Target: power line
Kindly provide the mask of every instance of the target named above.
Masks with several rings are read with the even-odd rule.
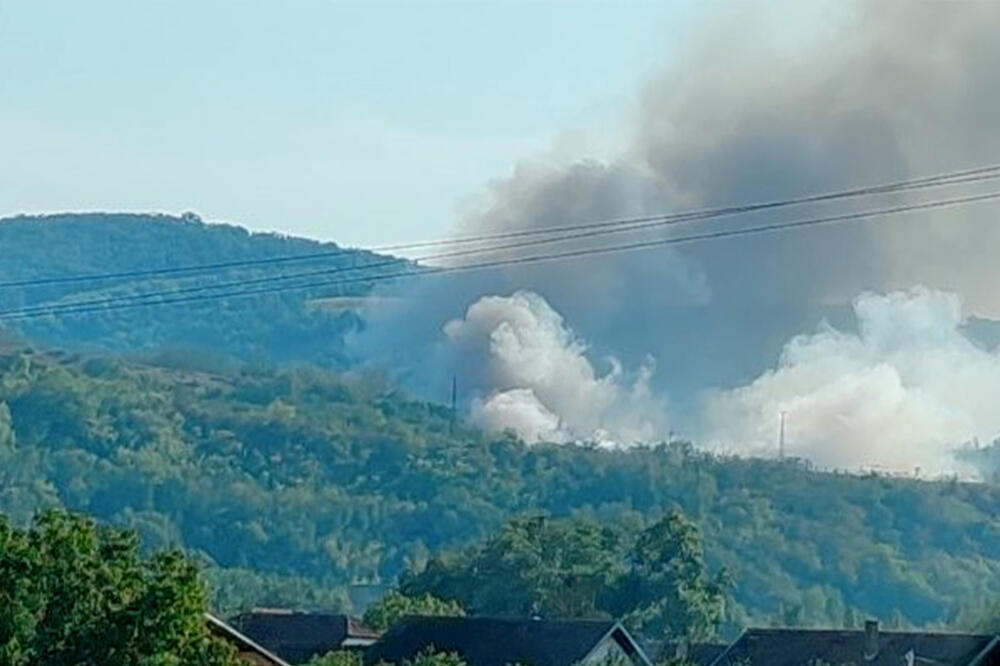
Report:
[[[314,288],[424,276],[493,268],[639,250],[670,245],[764,233],[882,216],[1000,199],[1000,191],[986,194],[839,215],[713,232],[606,247],[600,247],[490,261],[449,267],[423,267],[418,270],[358,277],[346,279],[317,281],[284,287],[271,286],[252,290],[240,289],[225,293],[130,303],[117,303],[112,298],[93,304],[97,307],[79,307],[82,303],[72,303],[52,306],[36,311],[14,310],[0,312],[0,319],[26,319],[53,314],[76,314],[139,307],[215,300],[223,298],[256,295]],[[168,295],[176,292],[164,292]]]
[[[559,228],[566,230],[580,230],[575,233],[551,236],[555,229],[545,229],[550,237],[524,239],[505,244],[431,254],[415,258],[411,261],[432,261],[493,253],[532,246],[564,242],[617,233],[627,233],[647,229],[733,215],[763,206],[773,206],[769,204],[755,204],[746,206],[690,212],[658,217],[634,218],[626,224],[622,219],[614,223],[621,226],[608,227],[608,223],[596,223]],[[48,312],[55,307],[81,307],[94,304],[105,306],[112,303],[139,302],[163,296],[174,297],[184,294],[192,294],[236,288],[242,289],[257,284],[269,284],[306,278],[396,266],[412,260],[391,258],[362,265],[341,266],[281,275],[271,275],[225,282],[221,282],[117,296],[107,296],[59,305],[42,303],[22,307],[17,310],[24,315],[30,312]],[[948,176],[949,184],[984,179],[983,174],[969,175],[962,172],[960,181]],[[866,188],[868,192],[900,187],[899,183]],[[518,237],[519,231],[501,235],[506,238]],[[837,195],[815,195],[800,200],[833,196]],[[925,185],[929,178],[918,181]]]
[[[242,288],[259,284],[270,284],[317,276],[388,267],[410,263],[406,260],[394,258],[369,264],[335,267],[282,275],[278,275],[217,283],[203,284],[166,290],[144,292],[135,294],[125,294],[118,296],[108,296],[62,304],[47,304],[43,303],[19,308],[20,312],[29,313],[35,311],[43,312],[55,307],[76,307],[97,304],[103,304],[149,300],[156,297],[200,293],[235,288]]]
[[[170,297],[236,288],[241,290],[253,285],[285,282],[306,278],[397,266],[411,261],[394,257],[362,265],[339,266],[281,275],[270,275],[254,278],[181,287],[171,289],[113,296],[106,296],[63,304],[49,304],[43,303],[21,307],[18,311],[24,314],[32,312],[48,312],[54,307],[81,307],[89,305],[107,305],[112,303],[141,301],[164,296]],[[509,250],[570,241],[618,233],[627,233],[662,226],[692,222],[699,218],[689,216],[682,218],[675,217],[666,220],[652,218],[648,221],[632,223],[628,226],[605,228],[590,228],[576,233],[540,238],[528,238],[504,244],[430,254],[415,258],[413,262],[434,261],[501,252]],[[721,216],[713,211],[713,217]]]
[[[382,252],[487,242],[514,238],[556,234],[576,230],[598,229],[647,223],[704,219],[820,202],[977,182],[1000,178],[1000,164],[878,185],[767,202],[638,217],[612,219],[586,223],[417,242],[413,243],[377,246],[367,249],[373,252]],[[342,256],[346,250],[332,251],[193,265],[70,276],[56,276],[0,282],[0,289],[33,287],[60,284],[120,280],[200,273],[265,265],[299,262]]]
[[[21,314],[36,312],[49,312],[52,308],[67,307],[77,308],[92,305],[105,306],[116,303],[139,302],[159,297],[176,297],[182,295],[224,290],[234,288],[241,290],[254,285],[293,281],[299,279],[391,267],[408,263],[412,260],[393,258],[362,265],[341,266],[280,275],[272,275],[225,282],[221,282],[117,296],[107,296],[61,304],[40,304],[25,306],[18,309]],[[735,208],[692,213],[682,218],[676,216],[665,219],[652,217],[621,226],[606,228],[596,228],[586,225],[567,228],[572,229],[584,229],[575,233],[540,238],[526,238],[503,244],[431,254],[415,258],[413,262],[434,261],[494,253],[523,248],[585,239],[605,235],[632,232],[737,214]]]
[[[494,260],[457,266],[425,267],[410,271],[357,277],[338,280],[325,280],[287,286],[270,286],[247,290],[240,290],[219,294],[203,294],[185,297],[130,303],[110,303],[80,307],[76,303],[52,307],[44,311],[9,310],[0,313],[0,319],[20,320],[52,315],[69,315],[125,309],[197,302],[341,285],[456,273],[518,265],[541,263],[599,255],[622,253],[667,246],[791,230],[925,210],[945,208],[961,205],[999,200],[999,191],[977,195],[838,215],[775,223],[738,229],[724,230],[610,246],[586,248],[561,252]]]
[[[503,232],[488,235],[426,241],[404,244],[379,246],[370,249],[378,252],[462,243],[478,242],[549,233],[555,233],[584,228],[597,228],[614,225],[639,223],[670,219],[697,219],[774,209],[784,207],[881,194],[894,193],[927,188],[993,180],[1000,177],[1000,165],[996,165],[958,172],[854,189],[774,201],[717,208],[702,209],[671,214],[620,218],[580,224]]]
[[[594,229],[577,233],[546,238],[522,240],[511,243],[425,255],[411,260],[394,258],[361,265],[342,266],[280,275],[275,275],[225,282],[196,285],[172,289],[98,298],[68,303],[64,307],[78,307],[93,304],[103,304],[146,300],[160,296],[173,296],[234,288],[243,288],[257,284],[272,284],[276,282],[285,282],[304,278],[389,267],[423,261],[431,261],[494,253],[546,244],[559,243],[615,233],[625,233],[664,225],[690,221],[673,219],[665,221],[649,222],[625,227],[606,229]],[[57,305],[43,303],[20,308],[19,312],[48,311]]]

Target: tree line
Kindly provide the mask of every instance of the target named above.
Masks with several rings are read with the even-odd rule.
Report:
[[[311,365],[238,364],[225,368],[97,355],[46,352],[12,343],[0,349],[0,510],[22,527],[40,510],[64,507],[137,532],[148,552],[181,547],[206,568],[212,606],[222,613],[253,605],[352,609],[359,588],[389,589],[403,576],[403,584],[430,591],[430,574],[410,580],[405,572],[430,570],[467,608],[492,608],[474,596],[454,553],[486,557],[474,548],[537,533],[539,553],[552,535],[566,529],[580,548],[607,552],[604,569],[580,574],[578,591],[560,603],[583,605],[596,578],[625,590],[638,558],[637,538],[679,510],[699,529],[708,572],[728,571],[734,581],[722,628],[729,632],[751,624],[850,626],[871,615],[895,626],[941,626],[975,616],[1000,594],[1000,494],[996,485],[924,481],[820,472],[802,462],[713,457],[682,441],[615,452],[582,446],[526,445],[509,435],[489,435],[454,421],[447,407],[412,399],[379,377],[341,374]],[[523,609],[526,602],[513,588],[492,602]],[[609,594],[594,603],[603,612],[619,608]],[[547,515],[544,529],[530,521]]]
[[[204,616],[209,607],[207,585],[197,560],[176,549],[141,555],[138,533],[96,523],[92,518],[51,509],[36,516],[28,526],[19,529],[0,514],[0,660],[11,666],[96,664],[102,666],[236,666],[235,648],[212,634]],[[722,618],[727,588],[725,573],[710,577],[703,561],[697,528],[677,511],[640,534],[627,552],[621,549],[610,532],[584,521],[550,521],[538,517],[512,520],[478,546],[461,553],[446,554],[407,576],[398,590],[392,590],[364,613],[365,624],[382,633],[411,615],[463,615],[467,612],[522,616],[528,613],[564,618],[622,617],[634,632],[660,639],[713,638]],[[313,659],[312,666],[350,666],[362,663],[358,652],[336,652]],[[403,666],[459,666],[460,660],[454,655],[425,652]]]

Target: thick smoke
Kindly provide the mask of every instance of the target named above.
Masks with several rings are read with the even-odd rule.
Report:
[[[586,354],[587,348],[542,297],[530,292],[518,292],[508,297],[491,296],[482,298],[469,307],[463,318],[451,321],[444,328],[450,349],[460,357],[475,360],[465,378],[481,389],[471,401],[472,420],[491,430],[513,429],[527,441],[586,441],[610,444],[626,444],[649,441],[666,435],[666,407],[648,388],[653,368],[648,365],[640,367],[630,379],[615,358],[607,359],[608,370],[600,375]]]
[[[691,202],[736,202],[831,189],[996,162],[1000,149],[996,120],[1000,115],[1000,4],[892,1],[838,5],[840,11],[819,17],[828,27],[810,26],[808,36],[781,47],[782,31],[771,16],[751,10],[708,32],[679,67],[670,69],[646,91],[636,157]],[[996,297],[988,286],[997,273],[991,259],[975,249],[983,239],[1000,240],[993,212],[981,208],[868,224],[699,246],[691,250],[706,268],[716,302],[843,302],[863,289],[926,283],[962,291],[975,308],[998,312]]]
[[[786,346],[777,368],[764,374],[745,387],[712,393],[706,400],[701,441],[719,450],[754,455],[776,454],[779,413],[786,412],[786,451],[791,455],[807,458],[822,466],[855,469],[860,466],[912,473],[917,467],[930,472],[959,471],[953,454],[961,445],[976,441],[988,442],[1000,435],[1000,417],[994,397],[1000,392],[1000,356],[975,344],[962,331],[961,301],[953,294],[917,289],[885,295],[865,294],[854,302],[859,331],[849,334],[825,324],[812,334],[795,337]]]
[[[751,4],[706,27],[642,93],[634,144],[616,160],[604,163],[586,159],[566,166],[522,165],[510,178],[496,182],[480,209],[464,221],[465,230],[492,231],[563,225],[568,222],[770,199],[880,182],[996,162],[1000,149],[996,120],[1000,114],[1000,4],[887,2],[832,5],[811,24],[792,24],[801,34],[788,36],[784,13]],[[785,336],[815,321],[825,307],[846,306],[860,291],[902,288],[918,283],[960,292],[973,309],[984,314],[1000,313],[992,284],[999,272],[983,245],[1000,241],[994,210],[981,207],[688,246],[674,252],[654,251],[515,271],[510,286],[538,290],[595,344],[657,355],[681,390],[744,379],[762,369],[778,351]],[[753,359],[733,358],[734,329],[745,332],[741,344],[754,347]],[[740,224],[776,219],[773,213]]]
[[[493,185],[460,226],[460,234],[539,228],[632,215],[765,200],[857,186],[995,163],[1000,152],[1000,39],[1000,3],[886,2],[830,3],[803,13],[798,2],[786,6],[743,4],[709,20],[672,54],[671,61],[640,93],[630,145],[612,160],[581,159],[570,163],[527,162]],[[626,367],[640,367],[650,355],[658,361],[651,389],[670,398],[675,423],[696,423],[716,439],[739,438],[725,423],[706,424],[695,397],[706,390],[783,380],[782,391],[791,391],[802,369],[834,382],[823,389],[803,382],[802,397],[835,405],[855,400],[869,412],[829,409],[817,413],[851,413],[856,421],[832,419],[825,431],[842,433],[846,444],[824,454],[819,439],[800,448],[824,463],[848,466],[870,461],[896,468],[933,464],[945,440],[957,442],[991,425],[960,414],[954,397],[928,411],[938,394],[906,391],[908,376],[890,362],[865,365],[867,374],[820,373],[820,352],[845,353],[826,339],[848,340],[851,332],[814,335],[809,364],[790,362],[804,340],[784,346],[795,333],[813,328],[824,317],[839,324],[850,319],[852,301],[858,293],[902,291],[918,284],[957,293],[972,314],[1000,316],[1000,293],[993,289],[1000,272],[989,248],[1000,246],[996,209],[981,205],[926,214],[543,265],[426,282],[416,287],[411,304],[374,322],[362,342],[366,354],[406,369],[414,384],[441,396],[454,366],[467,367],[456,348],[443,353],[441,327],[485,295],[533,290],[571,323],[596,356],[616,355]],[[476,415],[484,421],[578,437],[592,424],[565,433],[567,414],[541,399],[535,387],[482,381]],[[883,448],[852,446],[848,431],[877,433],[885,408],[897,414],[922,414],[912,437],[896,428]],[[713,223],[712,229],[828,213],[829,206]],[[774,441],[753,430],[775,427],[776,414],[739,420],[754,442]],[[620,235],[600,242],[622,242],[683,232],[678,228]],[[984,191],[982,185],[909,196],[907,201]],[[893,205],[899,198],[836,206],[835,210]],[[734,395],[713,407],[720,419],[732,417]],[[874,315],[862,307],[857,313],[863,325]],[[781,356],[780,371],[760,377]],[[856,345],[873,344],[864,330]],[[750,387],[742,395],[764,395]]]

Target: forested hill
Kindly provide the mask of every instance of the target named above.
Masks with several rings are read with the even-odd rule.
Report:
[[[737,580],[732,622],[833,624],[864,614],[900,624],[936,624],[1000,598],[1000,489],[996,486],[826,474],[799,463],[715,459],[678,444],[616,452],[573,446],[527,446],[509,437],[491,437],[453,422],[447,408],[412,400],[370,378],[341,376],[315,367],[244,366],[224,373],[143,365],[108,357],[56,355],[10,346],[0,352],[0,511],[24,522],[40,506],[62,505],[138,529],[149,546],[184,545],[217,567],[221,603],[333,603],[344,598],[319,591],[352,583],[390,584],[404,568],[421,564],[434,550],[461,545],[493,531],[506,516],[541,510],[556,516],[586,515],[624,530],[635,530],[678,505],[701,525],[711,566],[725,565]]]
[[[324,254],[316,259],[269,265],[254,265],[196,274],[173,273],[116,280],[53,282],[13,288],[0,286],[0,310],[8,311],[30,307],[76,303],[155,292],[168,294],[174,291],[311,271],[377,263],[383,268],[365,270],[369,276],[389,269],[383,256],[305,239],[266,233],[251,233],[238,226],[205,223],[191,213],[180,217],[162,215],[86,213],[0,219],[0,246],[4,258],[0,265],[0,284],[114,273],[126,273],[199,265],[249,261],[295,255]],[[164,348],[200,349],[247,359],[306,360],[336,367],[343,364],[342,334],[360,323],[352,312],[331,312],[308,305],[311,298],[367,294],[370,285],[355,283],[239,298],[231,297],[155,307],[103,309],[85,316],[53,315],[33,319],[0,321],[0,330],[56,346],[131,351]],[[197,296],[222,293],[208,288]]]

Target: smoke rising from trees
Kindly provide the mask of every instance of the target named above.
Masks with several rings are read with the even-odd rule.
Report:
[[[789,341],[776,368],[766,372],[745,387],[713,392],[705,397],[699,441],[718,450],[755,455],[774,455],[779,412],[787,413],[786,448],[791,455],[807,458],[824,467],[845,468],[869,467],[906,473],[915,471],[971,473],[956,462],[954,454],[961,444],[990,441],[1000,435],[1000,416],[995,408],[995,397],[1000,389],[1000,355],[971,341],[962,330],[961,303],[956,295],[919,288],[906,292],[861,295],[854,304],[858,325],[857,333],[842,331],[823,323],[816,332],[798,336]]]
[[[484,394],[473,399],[470,410],[473,421],[491,430],[513,429],[528,442],[581,440],[609,444],[626,444],[653,441],[667,431],[665,403],[651,394],[649,383],[653,370],[650,364],[639,367],[630,379],[615,358],[606,358],[607,372],[600,375],[586,354],[586,346],[566,326],[561,317],[539,295],[529,292],[518,292],[509,297],[486,296],[471,305],[464,317],[448,323],[443,329],[453,349],[463,357],[477,359],[473,366],[478,369],[477,385],[486,388]]]
[[[639,92],[631,143],[613,160],[581,158],[570,162],[527,161],[490,186],[478,206],[461,220],[460,233],[529,229],[624,216],[775,199],[996,163],[1000,154],[1000,39],[1000,5],[993,3],[910,3],[899,0],[875,3],[832,3],[813,9],[809,21],[789,21],[771,5],[744,5],[707,20]],[[440,328],[485,296],[534,291],[576,331],[594,357],[615,355],[625,367],[641,368],[651,355],[658,367],[648,386],[675,406],[670,422],[692,432],[754,443],[777,416],[739,417],[726,426],[705,423],[703,392],[718,395],[708,414],[771,409],[771,402],[828,405],[834,417],[822,423],[839,443],[882,432],[880,408],[908,418],[915,432],[892,431],[875,462],[900,468],[902,449],[932,446],[935,452],[906,458],[935,466],[939,442],[988,433],[992,423],[978,422],[979,407],[937,403],[936,380],[920,381],[889,361],[857,362],[846,375],[824,369],[823,352],[845,356],[833,340],[906,359],[905,350],[890,351],[872,341],[879,310],[891,311],[902,298],[936,313],[940,328],[897,325],[911,339],[956,329],[957,314],[927,303],[952,299],[926,292],[904,296],[865,297],[854,306],[862,329],[850,344],[851,330],[788,340],[826,317],[850,326],[853,299],[866,292],[889,293],[919,285],[955,293],[970,313],[1000,317],[1000,298],[993,287],[1000,271],[988,248],[1000,245],[996,210],[988,205],[588,260],[516,268],[461,281],[438,281],[417,287],[411,305],[381,319],[381,323],[412,319],[417,309],[430,315],[407,343],[446,374],[470,363],[455,360],[463,350]],[[479,419],[498,426],[518,412],[537,430],[561,431],[567,416],[539,397],[534,383],[492,382],[479,377],[464,382]],[[817,441],[807,446],[816,459],[832,465],[862,465],[871,448]],[[399,347],[379,331],[363,341],[373,357],[400,356]],[[815,208],[714,223],[722,228],[830,211]],[[422,369],[417,384],[439,387],[444,380]],[[648,230],[619,237],[630,240],[674,233]],[[947,338],[952,354],[962,341]],[[726,389],[740,386],[745,393],[728,395]],[[797,381],[800,375],[815,376],[814,383]],[[861,395],[879,396],[883,407]],[[773,389],[782,399],[762,397]],[[985,191],[982,184],[961,191]]]

